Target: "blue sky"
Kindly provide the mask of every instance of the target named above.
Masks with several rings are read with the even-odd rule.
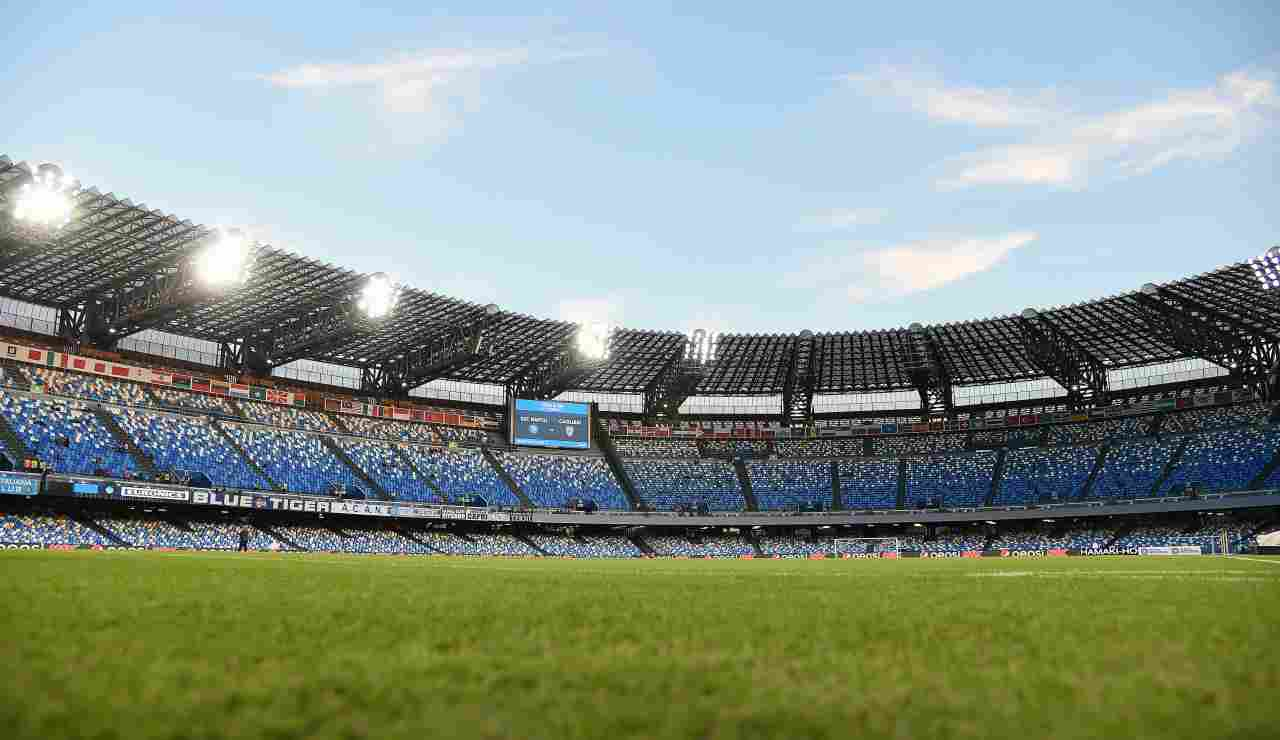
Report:
[[[608,8],[598,3],[549,7],[535,15],[516,3],[321,11],[313,3],[228,3],[187,11],[135,2],[129,9],[40,4],[9,10],[0,85],[6,92],[0,151],[22,160],[57,159],[84,182],[206,224],[244,227],[260,239],[360,271],[387,271],[406,284],[539,316],[610,322],[637,328],[763,332],[879,328],[968,319],[1078,301],[1203,271],[1255,255],[1280,240],[1280,12],[1272,2],[1153,4],[1127,11],[1087,3],[1049,12],[1025,3],[930,8],[913,4],[714,4]]]

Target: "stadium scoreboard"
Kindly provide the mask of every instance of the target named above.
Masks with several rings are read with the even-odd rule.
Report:
[[[568,449],[589,449],[591,443],[590,404],[583,403],[514,399],[510,415],[510,437],[514,445]]]

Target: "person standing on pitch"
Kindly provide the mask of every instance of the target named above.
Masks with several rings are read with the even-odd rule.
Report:
[[[250,535],[247,527],[242,527],[239,532],[239,543],[238,552],[247,552]]]

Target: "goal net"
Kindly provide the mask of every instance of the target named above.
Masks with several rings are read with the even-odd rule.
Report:
[[[900,543],[897,537],[874,537],[872,538],[837,538],[833,540],[833,553],[837,558],[852,557],[860,558],[877,557],[888,557],[895,558],[900,556]]]

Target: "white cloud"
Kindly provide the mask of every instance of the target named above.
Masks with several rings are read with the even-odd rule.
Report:
[[[952,87],[938,80],[929,78],[902,67],[885,66],[869,73],[844,75],[842,80],[868,94],[899,99],[913,109],[934,119],[983,127],[1005,127],[1043,124],[1061,116],[1063,111],[1057,103],[1055,94],[1048,90],[1028,94],[1008,89],[994,89],[974,87]]]
[[[880,223],[886,219],[888,215],[887,209],[879,208],[858,208],[838,207],[822,212],[815,220],[814,226],[823,230],[843,230]]]
[[[1038,236],[1033,232],[1014,232],[996,237],[941,237],[862,251],[813,262],[801,270],[787,276],[784,281],[788,287],[825,291],[835,287],[842,289],[851,301],[859,303],[886,300],[933,289],[989,269],[1002,261],[1011,252],[1035,241]]]
[[[413,127],[428,136],[443,134],[457,125],[460,116],[469,107],[475,83],[483,75],[504,68],[515,68],[537,62],[553,62],[582,56],[585,52],[538,50],[527,47],[478,49],[432,49],[402,54],[389,59],[371,63],[330,62],[301,64],[260,76],[267,84],[284,89],[320,91],[369,91],[374,109],[394,117],[413,116]]]
[[[1029,132],[1023,140],[958,157],[946,163],[948,172],[937,181],[943,189],[996,184],[1083,187],[1090,179],[1142,175],[1177,160],[1193,161],[1225,157],[1275,121],[1280,102],[1273,79],[1261,73],[1240,71],[1224,75],[1213,86],[1175,91],[1129,108],[1085,115],[1062,106],[1053,90],[1017,91],[1005,88],[956,87],[895,67],[884,67],[872,73],[846,76],[842,79],[866,93],[899,100],[935,121],[966,123],[976,127],[1022,129]]]

